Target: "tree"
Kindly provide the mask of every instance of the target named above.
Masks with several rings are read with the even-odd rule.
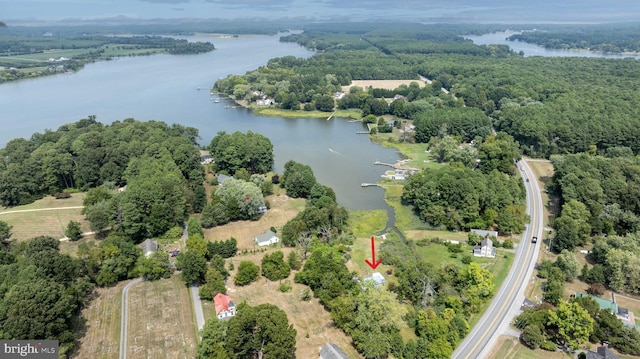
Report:
[[[291,359],[295,358],[296,331],[289,322],[285,312],[271,304],[262,304],[255,307],[244,305],[238,308],[237,314],[228,321],[228,327],[224,343],[225,347],[232,357],[239,358]]]
[[[549,319],[549,324],[556,327],[558,335],[563,342],[565,344],[572,349],[578,349],[581,344],[588,341],[589,337],[593,331],[593,325],[594,321],[586,310],[577,303],[573,302],[566,303],[561,301],[556,312],[552,312]]]
[[[288,256],[288,260],[287,262],[292,270],[298,270],[302,267],[302,263],[298,255],[295,251],[291,251]]]
[[[241,261],[238,267],[238,271],[234,279],[234,284],[239,286],[243,286],[247,285],[256,280],[257,280],[260,272],[260,267],[252,262],[244,260],[246,261]]]
[[[232,220],[239,219],[249,219],[256,220],[262,213],[260,208],[265,206],[265,202],[260,188],[253,183],[234,179],[226,179],[215,193],[227,207],[227,213]]]
[[[353,274],[349,272],[343,261],[342,255],[334,248],[323,246],[319,246],[314,249],[309,259],[307,259],[301,272],[296,273],[295,278],[295,282],[307,285],[313,290],[315,296],[326,306],[334,299],[349,292],[357,286],[353,279]]]
[[[188,222],[187,223],[187,229],[189,237],[194,236],[199,236],[200,238],[204,238],[204,232],[197,218],[193,217],[195,218],[190,218]]]
[[[554,265],[562,270],[566,277],[566,281],[573,281],[577,276],[579,272],[580,268],[579,263],[576,258],[574,254],[566,249],[564,249],[558,256]]]
[[[11,232],[12,226],[9,226],[6,222],[2,221],[0,221],[0,244],[1,242],[4,246],[8,245],[8,239],[11,238],[12,234]]]
[[[200,287],[199,291],[199,295],[201,299],[211,300],[219,293],[226,294],[225,278],[223,274],[216,268],[212,268],[210,267],[207,271],[205,279],[205,284]]]
[[[288,195],[295,198],[305,198],[309,197],[312,188],[316,182],[316,179],[310,166],[290,160],[285,165],[285,171],[281,182],[283,183]]]
[[[226,171],[233,176],[237,170],[242,168],[246,169],[250,174],[259,173],[268,173],[272,168],[274,163],[273,146],[270,140],[265,136],[249,131],[245,134],[237,131],[232,134],[228,134],[224,132],[219,132],[212,140],[209,147],[213,156],[216,160],[217,169]]]
[[[76,221],[70,220],[65,231],[65,235],[72,241],[75,241],[79,240],[82,236],[82,232],[80,223]]]
[[[585,244],[591,231],[591,227],[588,222],[590,214],[585,205],[577,200],[571,200],[562,206],[561,216],[556,219],[555,223],[556,231],[556,235],[552,242],[552,249],[555,251],[561,251],[565,249],[572,251],[577,246]]]
[[[264,255],[262,262],[262,275],[268,279],[272,281],[276,281],[284,279],[288,277],[290,273],[290,266],[284,260],[284,255],[282,251],[276,251],[271,254]]]
[[[205,187],[201,185],[197,185],[194,191],[193,212],[197,213],[201,213],[207,203],[207,199]]]
[[[480,160],[480,169],[485,173],[489,173],[495,169],[507,174],[515,174],[515,161],[519,160],[521,156],[521,152],[519,148],[519,144],[515,142],[513,137],[504,132],[499,132],[495,135],[489,135],[480,145],[478,149]]]
[[[525,345],[534,350],[539,348],[542,343],[545,339],[544,335],[541,329],[538,325],[527,325],[522,332],[522,341]]]
[[[207,263],[205,257],[194,251],[187,250],[178,254],[176,258],[176,265],[178,269],[182,271],[182,278],[186,285],[189,285],[194,282],[197,283],[204,283],[205,276],[207,269]]]
[[[208,256],[208,252],[207,243],[201,236],[197,235],[191,235],[186,241],[186,247],[187,251],[191,251],[197,253],[198,256],[205,258]]]
[[[201,225],[205,228],[209,228],[228,223],[230,219],[227,213],[224,203],[220,202],[206,204],[202,211],[201,220]]]
[[[89,222],[91,230],[99,234],[109,227],[111,222],[111,218],[112,212],[109,205],[106,201],[101,201],[90,206],[86,208],[85,214],[86,218]]]
[[[158,280],[162,278],[169,278],[171,274],[170,269],[169,254],[163,251],[156,251],[158,252],[151,253],[148,257],[144,256],[140,257],[138,265],[138,269],[139,273],[147,279],[151,281]]]
[[[216,318],[211,318],[205,322],[205,324],[201,332],[202,339],[198,347],[198,359],[231,359],[225,348],[225,342],[227,335],[228,321],[219,320]]]

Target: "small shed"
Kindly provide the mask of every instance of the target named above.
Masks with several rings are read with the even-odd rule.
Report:
[[[141,247],[146,257],[150,256],[152,253],[157,252],[158,248],[158,244],[157,242],[150,239],[146,239],[145,241],[141,243]]]
[[[258,245],[259,246],[265,246],[278,243],[280,240],[276,235],[275,233],[270,230],[269,230],[265,232],[265,233],[255,237],[255,241]]]

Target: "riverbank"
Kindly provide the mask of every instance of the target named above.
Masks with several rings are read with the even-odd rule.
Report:
[[[246,108],[251,110],[256,116],[289,118],[317,118],[329,120],[337,117],[344,118],[348,118],[354,120],[362,120],[362,112],[358,109],[338,109],[333,112],[327,112],[315,110],[311,111],[283,109],[273,106],[260,106],[252,104],[245,100],[239,100],[230,95],[213,92],[210,93],[215,94],[220,97],[226,97],[235,102],[237,106]]]

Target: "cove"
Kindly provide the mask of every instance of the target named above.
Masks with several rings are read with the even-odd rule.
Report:
[[[275,117],[261,117],[244,108],[224,108],[235,104],[222,97],[218,103],[211,101],[209,91],[216,80],[231,74],[240,74],[267,64],[269,59],[282,56],[310,57],[314,53],[295,44],[279,42],[279,36],[242,36],[238,37],[190,37],[190,40],[211,41],[217,49],[213,52],[196,55],[161,55],[120,58],[116,60],[88,64],[79,72],[25,80],[0,85],[0,124],[0,148],[12,139],[19,137],[27,138],[35,132],[43,132],[47,129],[55,130],[61,125],[94,115],[104,124],[131,118],[141,121],[156,120],[199,128],[200,144],[207,145],[218,132],[251,131],[267,136],[274,145],[275,170],[282,174],[286,160],[294,160],[311,166],[318,181],[334,189],[339,204],[350,210],[386,209],[392,224],[393,213],[383,199],[384,189],[376,187],[361,188],[361,182],[378,182],[386,167],[374,166],[375,161],[393,163],[401,158],[399,152],[375,144],[365,135],[355,134],[363,129],[363,124],[340,118],[324,119],[287,119]]]

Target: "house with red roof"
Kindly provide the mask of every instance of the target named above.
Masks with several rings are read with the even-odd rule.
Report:
[[[221,293],[218,293],[214,298],[215,309],[217,318],[221,320],[228,319],[236,315],[236,305],[232,302],[231,297]]]

